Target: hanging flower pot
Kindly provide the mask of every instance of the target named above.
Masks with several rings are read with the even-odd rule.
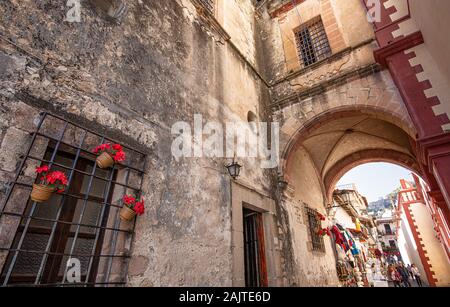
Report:
[[[124,196],[123,201],[124,205],[120,212],[120,218],[124,221],[128,222],[133,220],[137,214],[138,217],[139,216],[143,215],[145,211],[145,207],[144,200],[138,202],[135,197],[134,197],[128,195]]]
[[[120,218],[125,221],[132,221],[136,215],[136,212],[127,206],[125,206],[121,209],[120,214]]]
[[[104,152],[99,156],[97,157],[96,161],[99,168],[104,169],[111,167],[115,164],[114,160],[111,156],[111,155],[106,152]]]
[[[33,187],[31,195],[31,200],[40,203],[47,201],[51,198],[52,194],[57,191],[59,193],[63,192],[68,184],[68,180],[66,176],[63,172],[57,171],[50,172],[50,168],[48,166],[36,167],[36,172],[39,177],[40,184],[33,184]]]
[[[96,162],[99,168],[104,169],[111,167],[116,163],[125,161],[126,157],[125,152],[124,154],[123,148],[120,144],[116,144],[112,145],[109,142],[104,144],[100,145],[93,150],[94,153],[99,155],[96,160]]]
[[[31,197],[32,201],[40,203],[47,201],[50,199],[55,190],[54,188],[51,188],[42,184],[33,184],[33,189],[31,195]]]

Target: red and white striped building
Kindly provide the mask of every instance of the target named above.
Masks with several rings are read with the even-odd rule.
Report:
[[[397,236],[399,247],[403,260],[408,264],[414,263],[422,273],[422,278],[427,280],[430,286],[450,286],[450,233],[449,226],[446,222],[443,211],[435,203],[429,195],[429,186],[421,179],[417,175],[413,174],[414,180],[414,184],[405,180],[401,180],[401,190],[398,196],[397,227],[398,231]]]

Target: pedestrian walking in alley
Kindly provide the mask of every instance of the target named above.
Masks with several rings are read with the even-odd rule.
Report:
[[[394,287],[401,287],[401,276],[400,274],[395,267],[393,267],[391,273],[391,278],[394,284]]]
[[[414,279],[414,275],[412,271],[412,267],[409,263],[406,268],[407,268],[407,270],[409,273],[412,279]]]
[[[416,264],[412,264],[412,265],[411,269],[418,286],[420,287],[424,287],[423,286],[421,278],[421,275],[419,269],[414,265]]]
[[[397,267],[397,269],[401,276],[402,282],[405,288],[406,287],[411,287],[411,285],[409,281],[409,277],[410,275],[407,269],[404,265],[403,262],[399,262],[399,264]]]

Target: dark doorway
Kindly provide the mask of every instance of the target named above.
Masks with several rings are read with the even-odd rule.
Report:
[[[245,275],[246,287],[267,287],[268,285],[266,264],[265,251],[264,231],[262,214],[245,208],[243,212],[244,220],[244,237]]]
[[[384,225],[385,229],[385,233],[388,235],[392,235],[392,230],[389,224],[386,224]]]

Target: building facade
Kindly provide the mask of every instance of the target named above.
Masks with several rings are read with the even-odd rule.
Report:
[[[340,186],[333,194],[333,203],[328,212],[330,218],[333,224],[330,227],[337,257],[337,261],[338,275],[343,286],[374,287],[387,286],[386,276],[384,270],[383,256],[381,252],[381,245],[378,239],[378,232],[374,220],[368,215],[367,208],[368,206],[366,198],[359,193],[354,185],[344,189]]]
[[[333,242],[330,237],[317,238],[315,231],[333,198],[335,184],[344,173],[359,164],[376,161],[394,162],[420,174],[432,188],[429,194],[440,209],[443,219],[449,219],[448,116],[448,91],[443,82],[450,79],[448,72],[435,67],[445,67],[448,42],[432,35],[434,26],[426,23],[415,0],[411,17],[426,43],[405,32],[396,37],[416,45],[417,62],[406,72],[401,69],[404,56],[392,65],[385,51],[388,41],[379,38],[384,29],[396,28],[409,18],[392,13],[394,6],[401,13],[404,1],[382,1],[382,23],[368,23],[365,2],[358,0],[236,0],[176,0],[172,1],[84,0],[66,6],[54,1],[7,1],[0,3],[0,111],[0,283],[4,286],[27,284],[54,286],[67,283],[66,262],[78,258],[82,285],[101,286],[339,286]],[[210,157],[200,150],[215,127],[235,121],[280,123],[279,167],[263,169],[259,160],[237,155],[242,168],[239,178],[231,179],[225,166],[231,163],[235,153],[216,152]],[[36,180],[35,167],[48,165],[65,173],[70,181],[66,191],[45,203],[32,202],[29,195]],[[127,161],[107,170],[97,169],[93,149],[105,141],[124,145]],[[130,224],[118,218],[123,196],[131,194],[146,201],[146,213]],[[173,132],[175,124],[182,122],[183,132],[193,131],[179,160],[173,154],[178,134]],[[417,87],[402,84],[401,72],[431,86],[431,90],[420,93],[422,100],[410,99]],[[439,13],[434,20],[448,22],[442,1],[434,0],[434,7]],[[422,64],[427,75],[417,79],[418,64]],[[199,128],[205,132],[193,135]]]
[[[397,239],[397,235],[398,231],[397,226],[397,222],[398,218],[394,210],[386,210],[382,215],[375,218],[375,222],[377,226],[379,240],[381,244],[384,255],[389,262],[396,262],[401,260],[401,256]]]
[[[444,219],[439,216],[438,207],[428,195],[429,188],[426,183],[414,174],[414,184],[403,179],[401,183],[402,189],[399,195],[399,200],[398,215],[400,218],[397,225],[399,229],[398,240],[403,257],[406,263],[410,264],[414,263],[419,269],[423,278],[427,280],[430,286],[446,287],[450,285],[450,263],[448,243],[450,236],[449,228]]]
[[[415,139],[416,155],[421,168],[420,174],[430,185],[430,194],[434,201],[445,213],[448,224],[449,218],[450,188],[449,149],[450,99],[448,87],[450,76],[446,55],[450,49],[450,42],[439,35],[442,29],[449,25],[448,13],[450,9],[449,2],[436,0],[428,2],[417,0],[381,0],[379,21],[374,22],[375,34],[379,47],[375,52],[375,60],[389,70],[407,108],[416,129],[417,134]],[[370,1],[365,1],[368,8]]]

